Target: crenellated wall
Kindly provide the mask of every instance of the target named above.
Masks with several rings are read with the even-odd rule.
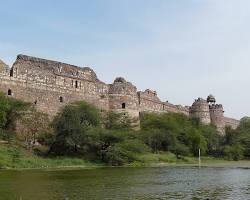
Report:
[[[189,108],[188,106],[184,107],[180,105],[176,105],[166,102],[161,102],[161,101],[158,97],[156,91],[151,91],[153,90],[146,89],[144,92],[140,91],[138,92],[139,106],[140,111],[143,112],[147,111],[150,112],[169,112],[182,113],[188,116],[189,114]]]
[[[140,112],[169,112],[182,113],[188,116],[199,118],[203,123],[207,124],[211,123],[217,126],[218,129],[224,129],[225,124],[236,128],[240,121],[229,118],[224,118],[222,105],[212,105],[207,102],[215,103],[215,99],[211,94],[207,101],[201,98],[197,98],[191,107],[187,106],[175,105],[168,102],[162,102],[157,95],[156,91],[148,89],[144,91],[138,91],[134,85],[121,77],[116,78],[112,84],[108,84],[104,83],[98,79],[96,74],[90,67],[80,67],[59,62],[32,57],[24,55],[18,55],[16,60],[11,69],[0,59],[0,90],[5,94],[24,101],[33,103],[36,108],[40,111],[47,113],[52,117],[65,105],[72,102],[84,100],[95,105],[101,110],[110,110],[118,112],[127,113],[131,116],[139,119]]]

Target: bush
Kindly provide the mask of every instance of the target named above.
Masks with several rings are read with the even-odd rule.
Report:
[[[142,142],[138,140],[128,140],[123,142],[114,144],[114,145],[109,147],[105,156],[105,160],[108,164],[115,165],[122,165],[126,163],[130,163],[136,161],[137,159],[137,155],[140,154],[148,152],[148,148]]]
[[[85,102],[77,102],[72,104],[65,106],[63,110],[58,114],[54,120],[53,124],[56,135],[55,140],[50,149],[50,153],[54,153],[58,155],[73,154],[77,154],[81,153],[83,149],[82,149],[86,141],[86,132],[90,129],[94,127],[98,127],[100,124],[100,114],[98,110],[93,106]]]
[[[243,157],[244,148],[240,145],[234,145],[232,146],[225,146],[224,149],[224,155],[225,155],[227,159],[231,160],[235,160],[236,161],[242,159]]]

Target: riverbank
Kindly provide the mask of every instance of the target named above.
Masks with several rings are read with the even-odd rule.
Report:
[[[109,167],[102,163],[90,162],[79,158],[63,157],[57,157],[49,158],[37,156],[28,151],[21,149],[17,149],[9,145],[5,144],[0,144],[0,169],[67,169],[90,168]],[[177,159],[175,155],[167,152],[156,154],[150,153],[142,155],[138,155],[137,160],[129,164],[124,165],[124,167],[153,167],[176,166],[198,166],[198,159],[194,157],[184,157],[181,159]],[[201,166],[206,167],[235,167],[250,168],[250,161],[231,161],[209,157],[202,157],[201,159],[202,161]]]
[[[85,160],[79,158],[61,157],[56,157],[50,158],[38,156],[35,155],[31,152],[25,150],[21,148],[18,148],[18,149],[6,144],[5,145],[1,144],[0,147],[0,169],[38,169],[59,168],[91,168],[103,166],[102,164],[98,163],[89,162]]]

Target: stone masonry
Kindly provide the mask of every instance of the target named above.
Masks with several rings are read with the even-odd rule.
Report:
[[[238,125],[240,121],[230,118],[224,117],[222,104],[215,104],[215,99],[211,94],[206,100],[199,98],[195,101],[191,107],[187,106],[175,105],[168,102],[162,102],[157,96],[157,92],[147,89],[144,91],[138,91],[134,85],[121,77],[116,78],[112,84],[106,84],[98,79],[95,72],[90,67],[81,67],[54,61],[37,58],[24,55],[18,55],[16,60],[11,68],[0,60],[0,90],[7,95],[24,101],[33,103],[38,110],[46,113],[52,117],[65,105],[72,102],[83,100],[93,104],[103,111],[109,110],[126,113],[131,116],[139,119],[140,112],[169,112],[182,113],[188,116],[199,118],[201,122],[206,124],[213,123],[223,135],[224,131],[224,127],[228,125],[235,129]]]

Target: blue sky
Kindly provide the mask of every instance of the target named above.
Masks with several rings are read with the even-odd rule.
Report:
[[[72,1],[64,0],[45,0],[41,1],[27,0],[0,0],[0,58],[10,65],[14,62],[17,54],[24,54],[61,61],[81,66],[88,66],[94,68],[100,80],[110,83],[118,76],[122,76],[137,86],[138,90],[149,88],[157,91],[159,96],[163,101],[167,100],[175,104],[190,105],[196,97],[205,97],[211,93],[215,95],[218,103],[224,104],[225,115],[238,118],[248,115],[250,116],[250,108],[249,104],[250,96],[249,88],[250,82],[250,1],[246,0],[103,0],[76,0]]]

